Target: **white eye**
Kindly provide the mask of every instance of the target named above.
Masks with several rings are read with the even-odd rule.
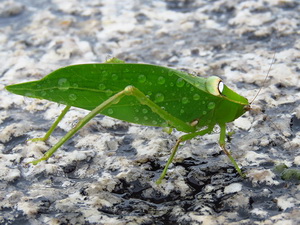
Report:
[[[206,90],[211,94],[215,96],[219,96],[222,95],[222,92],[224,88],[224,85],[222,81],[219,77],[213,76],[209,77],[208,77],[206,81]]]
[[[224,88],[224,84],[221,80],[218,85],[218,89],[220,93],[222,93]]]

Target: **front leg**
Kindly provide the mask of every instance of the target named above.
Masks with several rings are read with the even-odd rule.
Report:
[[[244,178],[246,177],[245,174],[243,174],[241,170],[235,160],[230,153],[226,148],[225,144],[226,132],[226,125],[224,124],[219,124],[220,128],[220,133],[219,144],[224,153],[226,154],[234,166],[236,170],[239,174],[240,176]]]

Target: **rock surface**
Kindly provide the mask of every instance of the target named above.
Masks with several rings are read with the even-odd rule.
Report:
[[[300,124],[300,40],[299,35],[300,5],[298,0],[245,0],[188,1],[174,0],[138,1],[126,0],[122,1],[50,0],[35,1],[23,0],[9,0],[0,2],[0,181],[0,224],[7,224],[299,224],[300,202],[299,162]],[[261,86],[264,86],[252,105],[257,109],[230,124],[228,129],[234,132],[229,143],[232,154],[247,174],[247,179],[241,179],[217,145],[219,134],[215,133],[192,140],[181,147],[164,183],[158,187],[153,181],[158,178],[176,140],[182,133],[176,131],[169,135],[160,128],[142,126],[128,123],[99,115],[95,118],[47,161],[34,166],[24,163],[39,157],[52,146],[87,112],[73,108],[47,142],[26,143],[27,139],[43,136],[63,107],[48,101],[31,99],[11,94],[4,89],[5,85],[40,79],[57,68],[72,64],[92,62],[103,62],[111,56],[115,56],[127,62],[156,64],[181,69],[203,76],[218,75],[234,90],[251,100]],[[272,68],[265,84],[264,80],[271,64]]]

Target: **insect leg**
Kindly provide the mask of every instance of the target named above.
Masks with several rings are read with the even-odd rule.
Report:
[[[169,166],[173,160],[176,153],[181,142],[183,142],[192,139],[197,136],[202,136],[206,134],[211,132],[213,130],[213,126],[211,127],[207,127],[209,128],[196,132],[187,134],[180,137],[177,141],[175,145],[172,150],[172,152],[167,162],[161,175],[157,181],[156,180],[156,184],[160,184],[161,182],[164,178],[167,172]]]
[[[242,172],[238,165],[230,153],[226,148],[225,146],[226,130],[226,125],[224,124],[219,124],[221,130],[220,131],[220,135],[219,144],[221,148],[228,157],[234,166],[236,170],[239,174],[240,176],[244,178],[245,176]]]
[[[76,126],[73,128],[63,137],[51,148],[45,153],[43,157],[37,160],[30,162],[35,165],[40,162],[47,159],[61,146],[68,140],[80,129],[88,122],[98,114],[105,109],[109,107],[114,104],[116,104],[124,97],[130,95],[135,96],[141,103],[149,106],[153,111],[158,113],[162,118],[169,122],[170,125],[182,130],[189,132],[194,131],[195,128],[176,118],[160,108],[160,107],[150,100],[139,90],[132,86],[128,86],[122,91],[121,91],[109,98],[94,109],[78,122]]]
[[[181,120],[175,117],[166,111],[164,110],[158,105],[151,100],[142,92],[138,89],[133,86],[127,86],[125,89],[127,95],[130,95],[135,96],[140,103],[149,107],[150,107],[153,112],[156,113],[170,125],[170,127],[173,127],[180,131],[187,132],[185,133],[191,132],[195,132],[196,128]]]
[[[72,107],[67,105],[63,110],[59,116],[47,132],[44,136],[45,137],[39,138],[35,138],[27,140],[30,141],[34,142],[38,141],[44,141],[48,140],[48,139],[54,130],[57,126],[58,124],[63,118],[66,114],[70,108],[70,107]]]
[[[68,140],[79,130],[88,122],[103,110],[107,108],[113,104],[115,104],[120,101],[119,100],[125,96],[126,96],[126,92],[127,91],[123,90],[114,95],[102,103],[90,112],[83,118],[79,121],[75,127],[73,128],[63,137],[51,148],[46,152],[42,158],[29,162],[35,165],[42,161],[46,160],[61,146]]]

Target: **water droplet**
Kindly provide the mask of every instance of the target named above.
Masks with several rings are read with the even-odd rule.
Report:
[[[164,122],[160,125],[163,127],[167,127],[168,125],[168,123],[166,122]]]
[[[162,85],[163,84],[165,83],[165,78],[161,76],[158,78],[158,84]]]
[[[113,75],[111,77],[113,81],[117,80],[118,78],[119,77],[115,74],[111,74]]]
[[[213,102],[209,102],[208,106],[207,104],[208,109],[214,109],[215,107],[215,103]]]
[[[193,84],[198,88],[202,88],[200,87],[203,86],[202,83],[203,82],[197,81]]]
[[[142,108],[142,112],[145,114],[149,113],[148,112],[148,110],[144,108],[143,110]]]
[[[164,95],[160,93],[157,93],[155,96],[155,102],[160,102],[164,101]]]
[[[59,103],[64,105],[68,105],[67,104],[65,101],[61,100],[60,99]]]
[[[138,117],[134,117],[134,121],[137,122],[139,121],[139,118]]]
[[[151,96],[152,94],[151,90],[150,92],[149,90],[147,93],[148,96]]]
[[[109,98],[113,93],[113,91],[109,89],[106,90],[106,94]]]
[[[138,76],[138,80],[140,83],[144,83],[147,79],[145,75],[140,75]]]
[[[139,113],[139,109],[136,108],[135,111],[137,113]]]
[[[78,88],[79,85],[76,83],[75,83],[71,85],[73,86],[71,87]]]
[[[203,111],[202,114],[205,115],[208,113],[205,111]]]
[[[68,90],[70,88],[70,84],[69,82],[66,78],[62,78],[58,80],[58,89],[64,91]]]
[[[103,90],[107,87],[103,84],[99,84],[98,87],[99,90]]]
[[[185,110],[184,112],[184,109],[181,109],[180,112],[180,114],[184,114]]]
[[[24,96],[29,97],[34,97],[34,94],[30,92],[26,92]]]
[[[43,96],[43,97],[47,95],[46,91],[41,91],[41,96]]]
[[[207,102],[203,101],[202,100],[202,104],[205,104]]]
[[[114,109],[108,109],[107,111],[109,115],[112,115],[114,111],[112,110]]]
[[[145,119],[143,120],[148,120],[148,117],[146,116],[142,117]]]
[[[176,86],[179,87],[183,87],[185,83],[184,79],[182,78],[178,78],[176,82]]]
[[[71,101],[75,101],[77,98],[78,97],[74,94],[70,94],[69,97],[69,98]]]
[[[198,94],[194,94],[193,97],[194,100],[196,101],[200,99],[200,95]]]
[[[174,70],[173,72],[172,70],[168,72],[168,74],[169,76],[173,76],[174,74]]]
[[[182,104],[187,104],[189,101],[190,100],[186,97],[183,97],[182,100]]]
[[[152,123],[153,125],[157,125],[158,122],[155,120],[153,120]]]
[[[172,82],[168,84],[172,87],[174,86],[174,83]]]
[[[118,98],[114,100],[113,99],[112,104],[118,104],[119,103],[121,99],[120,98]]]

